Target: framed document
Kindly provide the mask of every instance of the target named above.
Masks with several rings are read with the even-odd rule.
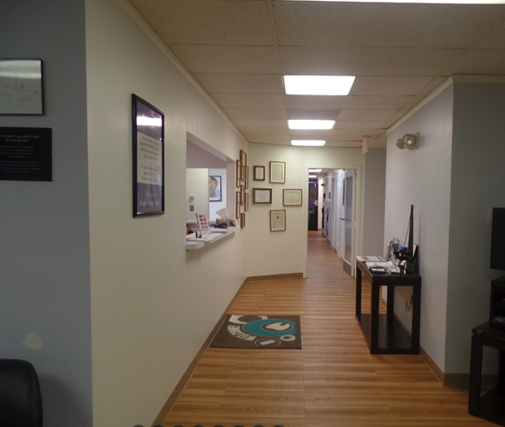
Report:
[[[240,191],[236,191],[236,219],[239,219],[240,217],[240,213],[241,197],[241,193]]]
[[[253,179],[256,181],[265,181],[265,167],[263,166],[254,166],[253,169]]]
[[[270,183],[275,183],[284,184],[285,182],[285,162],[271,161],[270,164]]]
[[[302,206],[302,189],[283,189],[283,206]]]
[[[240,183],[241,177],[240,179],[241,171],[241,163],[239,158],[237,161],[236,159],[236,186],[237,188],[240,187]]]
[[[246,224],[246,217],[245,213],[241,213],[240,216],[240,218],[241,228],[245,228]]]
[[[164,214],[164,114],[155,107],[133,93],[132,97],[133,123],[133,216],[159,214]]]
[[[272,232],[285,231],[286,229],[286,211],[284,210],[271,210],[270,213],[270,231]]]
[[[0,115],[44,115],[43,96],[42,69],[42,59],[0,59]]]
[[[272,204],[272,189],[270,188],[253,188],[252,191],[253,204]]]
[[[245,193],[245,204],[244,209],[246,213],[249,209],[249,193]]]
[[[246,170],[247,164],[247,154],[242,150],[240,150],[240,167],[241,165],[240,174],[240,178],[242,181],[246,181],[246,176],[247,168]]]

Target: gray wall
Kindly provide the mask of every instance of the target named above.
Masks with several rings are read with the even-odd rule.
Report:
[[[488,221],[488,211],[494,207],[505,207],[505,84],[463,83],[455,83],[454,88],[454,113],[451,188],[451,200],[449,248],[449,266],[447,307],[446,372],[451,373],[467,372],[469,368],[471,329],[487,320],[489,315],[490,280],[505,273],[490,269],[490,239],[491,227]]]
[[[363,238],[362,255],[383,255],[385,250],[385,246],[383,246],[384,228],[385,190],[386,160],[386,149],[369,149],[365,156],[364,181],[363,231],[362,234]]]
[[[2,1],[0,17],[0,58],[41,58],[44,62],[44,85],[46,114],[42,116],[0,116],[0,127],[45,127],[53,129],[53,182],[18,182],[0,181],[0,357],[25,359],[33,363],[39,374],[44,403],[45,426],[91,426],[91,377],[89,261],[88,196],[85,59],[84,0],[53,0],[48,2],[25,0],[21,2]]]

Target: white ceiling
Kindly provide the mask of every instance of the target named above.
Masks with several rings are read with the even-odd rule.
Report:
[[[222,109],[249,142],[288,145],[291,139],[326,139],[329,147],[360,147],[365,136],[374,146],[385,146],[385,131],[452,74],[505,75],[505,5],[440,5],[259,0],[130,0],[135,7],[196,79]],[[282,79],[283,74],[306,75],[356,75],[356,80],[349,96],[285,96]],[[288,130],[287,118],[317,118],[336,119],[335,129],[323,131]]]

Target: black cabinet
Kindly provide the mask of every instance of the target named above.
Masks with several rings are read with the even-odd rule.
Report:
[[[505,368],[505,332],[491,326],[489,321],[472,329],[472,341],[469,394],[469,414],[485,419],[501,426],[505,426],[505,381],[503,368]],[[488,346],[499,350],[499,380],[498,385],[483,395],[481,395],[483,346]]]
[[[491,295],[490,318],[489,323],[490,327],[505,330],[505,277],[501,277],[503,278],[496,279],[491,282]]]
[[[374,274],[368,269],[365,262],[356,261],[356,308],[355,315],[371,354],[419,354],[420,346],[419,340],[420,336],[420,312],[421,290],[421,277],[417,275],[397,274],[392,275]],[[394,311],[395,287],[413,287],[412,310],[412,319],[411,334],[406,330],[396,317]],[[363,275],[371,281],[371,301],[370,314],[364,313],[362,309],[362,279]],[[382,286],[387,287],[387,313],[380,315],[380,291]]]

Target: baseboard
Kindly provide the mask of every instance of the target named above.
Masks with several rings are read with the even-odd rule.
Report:
[[[244,282],[244,284],[253,282],[262,281],[272,280],[293,279],[298,279],[303,278],[303,274],[304,273],[300,272],[298,273],[278,274],[274,275],[254,276],[247,277]]]
[[[226,309],[214,327],[198,352],[188,367],[178,383],[162,408],[151,427],[163,425],[170,412],[187,385],[208,348],[226,317],[231,308],[235,303],[243,288],[247,281],[246,279],[228,305]]]

